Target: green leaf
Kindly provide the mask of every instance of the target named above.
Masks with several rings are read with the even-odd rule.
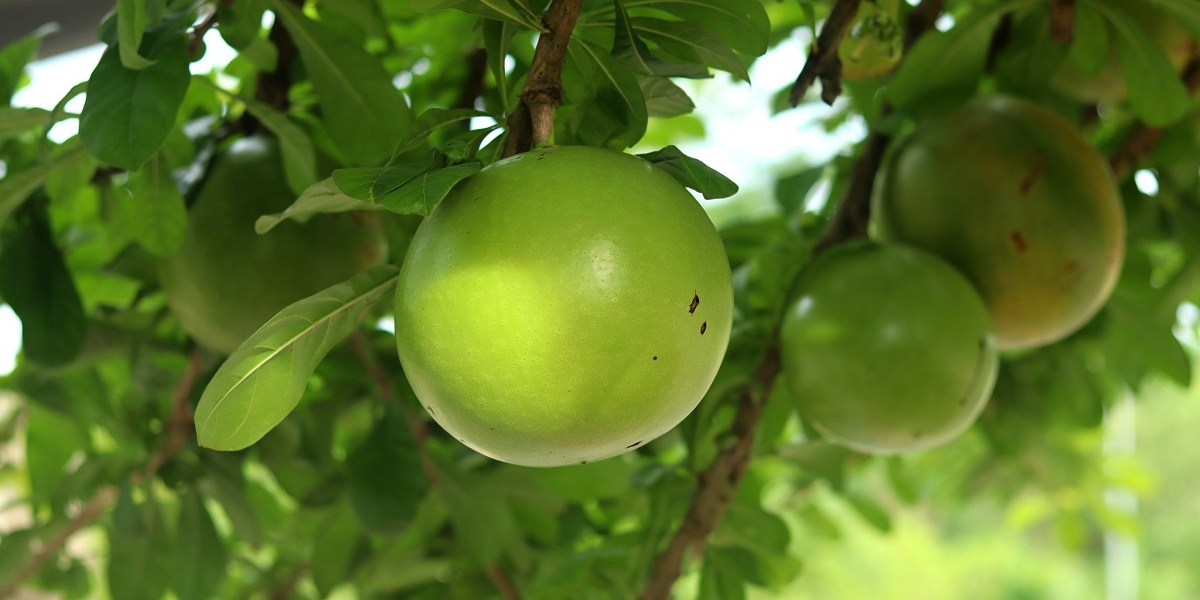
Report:
[[[380,204],[389,210],[398,214],[419,214],[426,217],[458,182],[481,170],[481,163],[466,163],[424,172],[380,199]]]
[[[844,497],[860,516],[868,523],[880,532],[885,533],[890,532],[892,524],[890,515],[880,504],[870,497],[863,494],[853,493],[848,493]]]
[[[349,280],[292,304],[276,315],[248,339],[220,367],[204,391],[195,412],[197,437],[201,446],[219,450],[238,450],[253,444],[287,416],[300,400],[308,380],[324,356],[339,342],[353,331],[364,310],[393,290],[398,276],[398,268],[382,264],[359,274]]]
[[[510,22],[487,19],[482,24],[483,39],[489,67],[495,80],[503,111],[507,115],[510,111],[510,92],[508,85],[505,64],[505,59],[508,55],[510,43],[515,30]]]
[[[430,153],[415,161],[395,163],[385,167],[371,167],[340,169],[334,171],[332,179],[342,193],[352,198],[374,205],[381,204],[383,198],[414,178],[433,167],[435,155]]]
[[[18,108],[0,107],[0,145],[10,139],[17,137],[35,127],[47,125],[50,113],[44,109],[36,108]]]
[[[34,531],[27,529],[15,529],[0,536],[0,582],[6,582],[28,559],[31,554],[31,543],[35,538]]]
[[[176,122],[177,113],[186,94],[190,79],[186,35],[165,32],[148,35],[144,45],[146,55],[157,61],[153,65],[140,70],[129,69],[123,65],[117,51],[111,47],[105,51],[88,81],[87,96],[80,118],[78,135],[89,152],[100,161],[131,171],[137,170],[162,147]]]
[[[1191,0],[1147,0],[1148,4],[1155,5],[1154,9],[1160,10],[1173,16],[1176,21],[1194,35],[1200,35],[1200,5]]]
[[[1110,48],[1109,29],[1103,16],[1090,5],[1085,2],[1076,4],[1075,19],[1073,26],[1073,39],[1068,51],[1068,58],[1082,73],[1091,75],[1098,74],[1108,62],[1111,53]]]
[[[245,105],[247,110],[279,140],[285,176],[289,186],[295,193],[301,194],[318,180],[315,153],[312,142],[307,133],[284,114],[265,104],[249,98],[240,98]]]
[[[645,39],[654,43],[664,52],[686,63],[698,64],[719,69],[728,72],[738,79],[748,82],[749,76],[744,61],[722,40],[697,23],[666,20],[657,18],[640,16],[631,18],[632,28]]]
[[[141,45],[145,29],[149,22],[144,3],[140,0],[116,0],[116,6],[119,56],[122,66],[131,70],[140,70],[153,65],[156,61],[141,56],[138,51]]]
[[[20,85],[25,67],[33,58],[39,47],[43,37],[57,30],[57,26],[46,26],[1,48],[0,49],[0,105],[6,106],[10,105],[12,96]]]
[[[469,555],[478,565],[489,565],[495,563],[506,550],[519,541],[519,533],[510,505],[495,484],[476,473],[457,471],[451,468],[439,468],[439,491],[446,506],[463,553]]]
[[[355,512],[364,529],[375,533],[390,534],[402,531],[414,517],[419,503],[428,488],[428,481],[422,468],[422,461],[407,420],[401,409],[393,402],[388,402],[386,411],[376,422],[369,436],[347,457],[347,469],[349,480],[349,496]]]
[[[635,462],[618,457],[613,459],[593,462],[586,464],[537,469],[533,473],[540,487],[554,495],[568,501],[580,503],[622,497],[632,492],[631,477],[638,466]]]
[[[755,0],[624,0],[625,7],[631,10],[642,7],[667,12],[686,22],[693,23],[712,33],[734,50],[754,56],[760,56],[767,51],[770,31],[770,20],[762,3]]]
[[[179,541],[177,554],[174,558],[172,588],[179,600],[204,600],[215,597],[222,580],[226,577],[226,569],[229,559],[228,550],[220,538],[201,496],[196,490],[182,493],[180,500],[181,505],[176,530]]]
[[[502,21],[514,24],[526,29],[542,32],[547,31],[537,15],[521,2],[511,2],[507,0],[412,0],[411,4],[413,9],[419,12],[429,13],[453,8],[468,14],[479,16],[488,19]]]
[[[271,0],[271,7],[293,38],[317,95],[323,119],[328,126],[329,135],[343,154],[359,165],[376,164],[391,151],[394,140],[400,137],[411,118],[407,104],[378,59],[369,55],[357,44],[341,36],[327,27],[308,18],[296,7],[282,0]]]
[[[730,559],[734,553],[728,549],[710,548],[704,554],[704,560],[700,575],[699,590],[696,596],[697,600],[742,600],[746,599],[745,584],[745,579],[740,572],[735,561]]]
[[[674,76],[698,78],[710,77],[708,70],[701,65],[685,63],[673,63],[664,61],[654,56],[630,25],[629,16],[622,0],[613,0],[615,16],[615,32],[611,54],[623,62],[627,67],[636,72],[648,75],[665,77]]]
[[[288,218],[304,223],[313,215],[321,213],[333,213],[373,209],[372,205],[361,200],[348,196],[339,189],[332,178],[326,178],[308,187],[295,202],[282,212],[261,216],[256,220],[255,229],[258,234],[264,234]]]
[[[59,169],[65,168],[85,157],[86,153],[82,147],[72,144],[47,163],[41,164],[19,172],[7,174],[0,182],[0,228],[4,225],[10,215],[18,208],[40,187],[45,183],[51,174]]]
[[[65,364],[75,357],[83,347],[87,324],[81,300],[63,255],[56,242],[44,210],[37,206],[17,221],[18,231],[6,231],[0,253],[0,294],[22,320],[22,345],[25,356],[32,360],[50,365]]]
[[[645,133],[647,121],[646,104],[636,78],[631,71],[598,47],[584,40],[573,38],[568,45],[568,54],[562,77],[565,91],[571,102],[559,109],[561,117],[556,119],[556,138],[563,142],[623,149],[636,143]]]
[[[478,117],[492,117],[488,113],[472,109],[453,109],[431,108],[421,114],[408,128],[397,144],[392,154],[393,161],[405,154],[420,147],[431,134],[438,129],[448,125],[465,121]]]
[[[639,84],[645,101],[648,116],[667,118],[691,113],[696,107],[687,93],[669,79],[664,77],[647,77],[640,80]]]
[[[65,467],[76,452],[91,450],[87,433],[78,421],[65,414],[32,403],[28,408],[28,415],[25,427],[25,463],[31,499],[39,503],[51,500],[65,476]],[[58,511],[60,507],[54,506],[53,510]]]
[[[355,564],[355,552],[363,537],[362,530],[356,521],[354,512],[347,503],[343,503],[336,508],[326,521],[319,526],[314,536],[311,566],[313,583],[322,597],[327,597],[333,589],[346,580]]]
[[[1150,38],[1137,22],[1119,9],[1099,3],[1092,3],[1093,7],[1108,19],[1116,36],[1118,57],[1126,84],[1130,105],[1134,113],[1151,126],[1165,126],[1178,120],[1188,111],[1190,104],[1188,91],[1163,48]]]
[[[738,193],[738,185],[701,161],[686,155],[673,145],[654,152],[639,154],[638,156],[671,174],[679,183],[700,193],[707,199],[725,198]]]
[[[223,39],[232,47],[240,52],[248,47],[257,40],[262,26],[263,14],[268,4],[268,0],[242,0],[238,2],[220,2],[217,6],[218,30]]]
[[[129,199],[131,224],[135,238],[142,246],[154,254],[163,257],[172,255],[182,244],[187,229],[187,209],[162,153],[157,153],[139,171],[131,175],[129,186],[131,195]]]
[[[107,577],[111,597],[126,600],[160,600],[166,592],[173,565],[171,554],[172,545],[162,517],[161,509],[150,494],[140,505],[134,502],[129,486],[125,486],[119,495],[108,531],[109,551]]]
[[[1034,4],[1037,0],[1008,0],[983,8],[977,9],[967,15],[950,30],[944,32],[932,31],[923,35],[908,53],[900,68],[885,90],[884,95],[897,108],[905,112],[919,114],[955,106],[974,92],[983,75],[988,50],[994,32],[1004,14]]]

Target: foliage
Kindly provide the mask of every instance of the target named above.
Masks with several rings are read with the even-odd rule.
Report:
[[[458,182],[503,156],[523,106],[541,101],[525,87],[536,75],[536,43],[554,38],[542,6],[520,0],[120,0],[97,34],[107,48],[94,72],[52,111],[10,106],[43,32],[0,48],[0,297],[22,318],[23,352],[16,370],[0,381],[12,409],[2,416],[0,442],[23,446],[23,462],[4,467],[31,519],[0,535],[0,597],[28,585],[73,598],[222,598],[317,597],[406,598],[633,598],[650,582],[675,583],[654,567],[659,553],[694,544],[683,516],[718,509],[702,552],[680,554],[697,598],[743,598],[750,587],[777,591],[806,576],[794,533],[835,529],[819,496],[828,493],[880,530],[890,528],[895,504],[936,500],[948,511],[972,498],[1069,497],[1075,500],[1034,506],[1064,544],[1091,553],[1101,533],[1135,526],[1103,500],[1113,485],[1144,493],[1137,477],[1104,464],[1097,430],[1115,401],[1157,379],[1188,385],[1192,363],[1175,335],[1179,306],[1200,302],[1200,114],[1189,94],[1200,86],[1200,65],[1193,61],[1182,78],[1155,40],[1103,0],[1079,0],[1065,30],[1058,0],[924,0],[918,7],[899,2],[899,20],[908,24],[904,61],[887,77],[845,82],[841,101],[821,114],[828,128],[849,120],[866,124],[871,135],[826,165],[803,165],[778,177],[778,196],[768,215],[726,224],[721,232],[734,274],[735,313],[731,343],[715,382],[696,411],[670,433],[616,458],[585,465],[536,470],[491,461],[464,447],[430,422],[404,377],[386,321],[395,268],[378,266],[284,310],[228,358],[195,345],[166,306],[155,264],[183,241],[179,209],[193,200],[215,154],[240,137],[267,132],[279,139],[285,178],[298,199],[288,210],[259,217],[258,232],[323,213],[372,210],[384,221],[392,262],[399,264],[418,224]],[[1123,271],[1111,300],[1081,331],[1051,346],[1004,355],[995,391],[974,430],[952,446],[888,460],[860,454],[825,441],[800,419],[771,359],[792,283],[821,245],[845,240],[836,227],[864,197],[890,141],[978,96],[1000,93],[1024,97],[1059,111],[1113,164],[1129,225]],[[586,0],[562,50],[561,99],[550,129],[554,143],[631,148],[651,129],[689,131],[694,104],[680,79],[748,81],[756,59],[785,39],[813,39],[835,6],[831,0]],[[1090,106],[1051,84],[1064,63],[1094,74],[1113,48],[1121,58],[1129,98]],[[706,198],[735,195],[738,187],[674,145],[641,154]],[[107,559],[97,571],[63,548],[74,533],[94,525]],[[191,73],[213,30],[238,54],[218,72]],[[1199,36],[1200,10],[1192,0],[1145,0]],[[228,400],[256,416],[247,433],[238,414],[216,411]],[[59,141],[49,130],[62,121],[78,121],[78,135]],[[864,489],[854,484],[863,473],[885,473],[885,485]],[[80,93],[87,96],[79,115],[64,108]]]

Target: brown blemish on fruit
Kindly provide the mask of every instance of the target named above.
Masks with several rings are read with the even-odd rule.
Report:
[[[640,440],[636,442],[627,446],[626,449],[630,449],[635,447],[639,445],[644,441]]]
[[[694,314],[694,313],[700,302],[698,294],[695,294],[689,306],[689,314]]]
[[[654,356],[653,355],[652,360],[656,361],[659,358],[656,356]]]
[[[1072,259],[1063,264],[1063,274],[1066,276],[1071,276],[1077,274],[1082,268],[1082,262],[1078,259]]]
[[[589,462],[585,460],[578,463],[581,465],[585,465]]]
[[[1024,253],[1028,248],[1028,244],[1022,233],[1019,231],[1015,230],[1010,234],[1010,238],[1018,253]]]
[[[1022,195],[1028,194],[1041,176],[1044,170],[1044,157],[1039,154],[1035,159],[1034,163],[1031,167],[1029,171],[1020,183],[1019,190]]]
[[[705,332],[707,327],[707,323],[703,322],[700,328],[700,333],[702,336]]]
[[[433,415],[435,411],[433,410],[431,406],[427,405],[425,407],[430,414]]]

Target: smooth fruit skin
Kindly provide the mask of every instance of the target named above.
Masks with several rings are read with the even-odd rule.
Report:
[[[951,116],[923,124],[899,147],[894,150],[875,190],[871,224],[876,239],[910,244],[929,250],[956,266],[976,285],[988,308],[1000,349],[1030,348],[1054,342],[1077,330],[1101,308],[1114,288],[1124,256],[1125,222],[1120,196],[1106,163],[1069,122],[1045,107],[1017,98],[993,97],[971,102]]]
[[[498,460],[526,466],[552,466],[593,461],[626,452],[670,430],[695,408],[714,378],[728,344],[732,318],[732,285],[725,250],[709,218],[693,197],[667,173],[634,156],[598,148],[562,146],[539,149],[494,163],[455,188],[419,227],[403,263],[396,294],[396,338],[400,360],[417,397],[441,426],[473,449]]]
[[[280,310],[294,302],[347,279],[382,260],[384,244],[377,217],[371,214],[319,214],[303,224],[286,220],[264,235],[257,235],[254,224],[260,216],[285,210],[296,198],[286,183],[277,142],[270,138],[255,136],[238,139],[216,158],[205,181],[190,209],[186,236],[180,249],[160,265],[160,279],[169,305],[184,327],[199,343],[217,352],[230,353]]]
[[[829,440],[866,453],[891,454],[922,450],[947,442],[962,433],[976,420],[986,403],[996,379],[1000,362],[984,305],[969,282],[948,264],[929,253],[910,247],[863,242],[837,248],[817,259],[802,276],[780,332],[783,377],[802,417]]]

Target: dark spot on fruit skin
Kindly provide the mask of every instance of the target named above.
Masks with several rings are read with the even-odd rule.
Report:
[[[695,294],[690,304],[689,309],[689,314],[694,314],[694,313],[700,302],[698,294]]]
[[[1078,259],[1073,259],[1066,262],[1063,267],[1063,275],[1070,276],[1076,274],[1082,269],[1082,262]]]
[[[589,462],[585,460],[578,463],[581,465],[585,465]]]
[[[918,431],[914,431],[912,434],[914,439],[919,439],[921,438],[923,434],[922,433]]]
[[[1015,230],[1010,234],[1010,238],[1018,253],[1024,253],[1028,248],[1028,244],[1022,233]]]
[[[659,358],[656,356],[654,356],[653,355],[652,360],[656,361]]]
[[[433,415],[435,412],[433,408],[432,410],[432,407],[428,405],[425,406],[425,407],[430,414]]]
[[[630,449],[635,447],[639,445],[644,441],[640,440],[626,447],[626,449]]]
[[[703,322],[700,328],[700,333],[702,336],[705,332],[707,327],[707,323]]]
[[[1019,190],[1022,195],[1028,194],[1036,183],[1042,174],[1044,169],[1044,157],[1039,154],[1035,159],[1034,163],[1031,167],[1029,171],[1020,183]]]

